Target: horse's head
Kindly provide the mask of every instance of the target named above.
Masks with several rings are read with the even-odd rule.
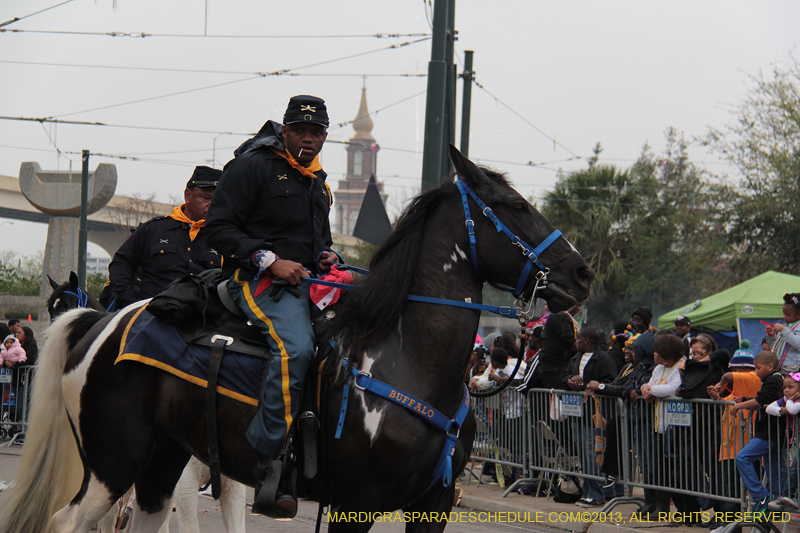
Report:
[[[565,310],[588,298],[595,273],[572,245],[562,235],[547,245],[547,241],[554,231],[553,225],[510,185],[502,175],[482,170],[450,145],[450,155],[458,177],[464,180],[488,209],[481,207],[474,198],[468,199],[471,218],[473,222],[476,246],[477,268],[481,277],[488,282],[513,289],[520,285],[522,297],[529,299],[536,284],[536,275],[544,265],[547,276],[547,287],[536,294],[547,301],[549,309],[555,312]],[[547,247],[535,256],[529,253],[544,242]],[[508,233],[503,232],[501,226],[507,227]],[[514,236],[518,237],[518,243],[513,240]],[[538,258],[540,265],[533,260]]]
[[[49,284],[53,288],[53,292],[48,299],[47,306],[51,321],[61,314],[69,310],[81,307],[82,308],[90,306],[88,301],[89,295],[79,287],[78,278],[74,272],[70,272],[69,280],[63,284],[59,284],[48,275]]]

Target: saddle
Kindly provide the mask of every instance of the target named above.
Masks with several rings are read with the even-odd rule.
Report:
[[[211,348],[206,403],[207,436],[209,445],[209,465],[211,472],[212,495],[216,499],[220,498],[221,486],[216,417],[216,385],[222,358],[226,351],[271,359],[269,346],[261,331],[253,325],[232,298],[227,287],[228,279],[222,276],[221,269],[211,269],[196,275],[192,274],[176,279],[161,293],[152,299],[146,310],[162,322],[175,326],[185,343]],[[319,470],[317,444],[320,427],[319,398],[323,380],[317,371],[309,371],[306,377],[299,415],[290,429],[278,459],[268,475],[268,481],[275,485],[290,485],[296,498],[296,468],[302,469],[308,490],[313,486]],[[325,311],[313,315],[317,352],[311,368],[320,370],[327,357],[336,351],[330,345],[330,323],[335,313],[330,307]],[[279,513],[275,517],[285,517]]]

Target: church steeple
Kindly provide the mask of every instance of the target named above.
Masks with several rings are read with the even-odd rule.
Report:
[[[355,132],[351,139],[352,140],[356,139],[370,141],[375,141],[371,133],[374,124],[370,116],[367,105],[366,92],[365,83],[362,87],[362,92],[360,104],[358,112],[353,124]]]
[[[369,181],[377,177],[377,157],[380,147],[372,135],[373,123],[368,109],[366,97],[366,88],[364,83],[362,91],[359,108],[353,126],[355,132],[347,144],[347,173],[344,180],[339,181],[337,189],[334,193],[336,214],[335,225],[338,232],[347,235],[352,235]],[[377,182],[376,184],[382,200],[385,204],[388,195],[383,192],[383,183]]]

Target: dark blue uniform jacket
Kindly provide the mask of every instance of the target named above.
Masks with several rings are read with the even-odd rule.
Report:
[[[283,151],[281,125],[268,120],[256,136],[247,141],[235,151],[235,158],[226,164],[221,179],[211,203],[205,225],[208,242],[224,256],[223,273],[228,277],[238,268],[243,268],[242,279],[251,279],[258,270],[251,264],[251,257],[256,250],[271,250],[281,258],[297,262],[316,273],[315,260],[322,251],[330,251],[332,244],[329,220],[330,193],[325,184],[326,174],[321,170],[316,173],[316,179],[305,177],[284,159],[273,152],[272,148]]]

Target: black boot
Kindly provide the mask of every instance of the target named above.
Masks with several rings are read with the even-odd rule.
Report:
[[[655,490],[655,503],[656,501],[655,509],[650,514],[649,519],[655,521],[660,521],[660,514],[665,513],[668,515],[670,510],[671,493],[661,490]]]
[[[657,503],[656,496],[656,490],[652,489],[644,488],[644,505],[636,512],[641,515],[642,519],[651,513],[656,510]]]
[[[296,478],[296,471],[290,463],[288,457],[284,455],[282,459],[271,460],[264,457],[259,458],[253,473],[256,480],[255,495],[252,510],[254,514],[260,514],[274,518],[293,518],[297,513]]]

